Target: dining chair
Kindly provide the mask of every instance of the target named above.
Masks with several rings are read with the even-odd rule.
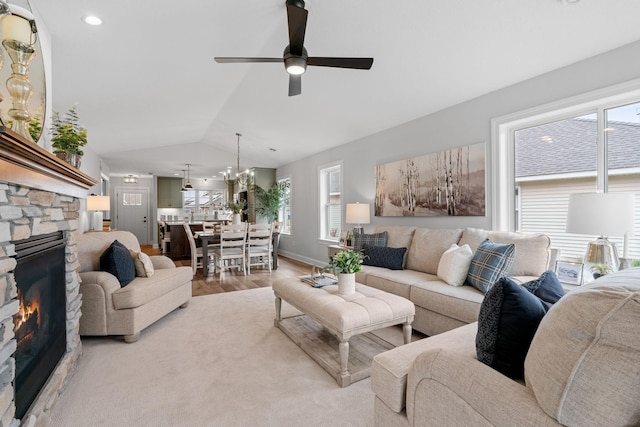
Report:
[[[218,272],[222,273],[223,270],[235,268],[242,271],[246,276],[246,259],[245,246],[247,235],[247,223],[243,222],[239,224],[223,225],[220,228],[220,246],[214,249],[214,273]]]
[[[191,263],[194,275],[196,276],[197,268],[203,268],[203,255],[201,247],[196,247],[195,237],[188,223],[184,223],[183,225],[189,242],[191,255]],[[212,261],[213,257],[212,253],[208,253],[208,258],[207,262]]]
[[[249,224],[248,228],[246,250],[247,248],[247,273],[250,274],[251,266],[267,266],[271,273],[272,257],[272,242],[273,224]]]

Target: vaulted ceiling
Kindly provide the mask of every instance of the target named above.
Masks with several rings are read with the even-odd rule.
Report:
[[[640,3],[636,0],[584,0],[570,3],[565,0],[410,0],[398,1],[360,0],[310,0],[305,46],[311,56],[363,56],[376,58],[370,71],[310,67],[302,78],[302,96],[287,97],[288,77],[282,64],[217,64],[213,56],[281,56],[288,40],[285,0],[183,0],[179,2],[140,0],[31,0],[52,36],[54,110],[64,111],[77,102],[82,124],[89,130],[89,147],[108,163],[112,173],[172,175],[191,163],[191,177],[209,178],[230,166],[236,167],[236,132],[241,133],[241,169],[253,166],[276,167],[406,122],[481,95],[635,41],[640,40]],[[83,15],[99,15],[104,24],[94,28],[81,21]]]

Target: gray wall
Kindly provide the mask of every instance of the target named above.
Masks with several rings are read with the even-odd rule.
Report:
[[[329,162],[343,161],[343,204],[357,202],[371,203],[371,223],[364,231],[380,224],[393,225],[406,225],[430,228],[459,228],[470,227],[491,228],[492,221],[491,202],[491,119],[635,79],[640,78],[640,41],[620,48],[477,98],[404,124],[278,168],[277,175],[279,179],[288,176],[292,177],[292,237],[282,236],[280,243],[280,252],[308,262],[326,262],[328,242],[319,240],[318,169]],[[373,217],[373,200],[375,192],[375,165],[465,145],[486,142],[487,182],[487,217],[441,217],[437,218],[415,217]]]

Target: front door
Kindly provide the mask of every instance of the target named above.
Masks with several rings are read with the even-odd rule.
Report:
[[[116,187],[116,222],[115,227],[120,230],[124,230],[129,231],[136,235],[138,240],[141,245],[150,244],[149,231],[149,190],[145,188]]]

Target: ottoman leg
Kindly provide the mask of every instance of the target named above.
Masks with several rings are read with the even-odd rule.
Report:
[[[404,344],[407,344],[411,342],[412,330],[411,322],[407,322],[403,323],[403,334]]]
[[[282,320],[281,317],[281,307],[282,301],[280,297],[276,295],[275,302],[276,318],[274,324],[275,322],[275,326],[278,326],[278,322]]]
[[[340,372],[340,378],[339,385],[344,388],[350,384],[350,380],[348,370],[349,345],[348,340],[339,341]]]

